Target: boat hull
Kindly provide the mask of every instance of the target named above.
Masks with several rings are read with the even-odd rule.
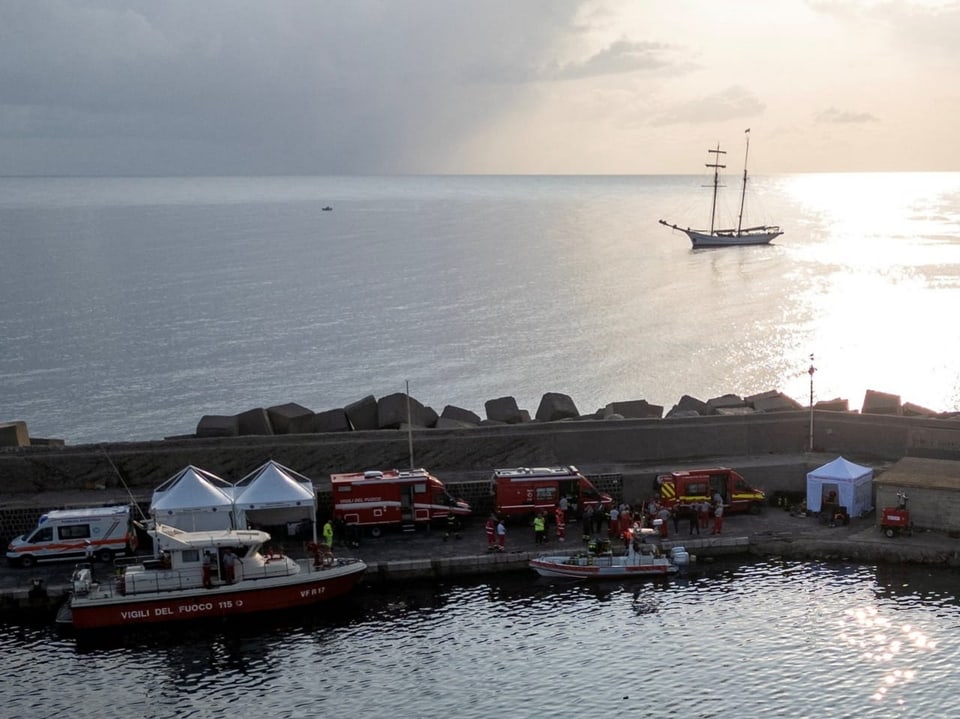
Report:
[[[68,604],[70,618],[58,620],[80,630],[155,624],[201,619],[229,617],[264,612],[276,612],[331,600],[349,593],[356,585],[367,566],[361,562],[353,562],[321,571],[282,577],[244,581],[233,585],[224,585],[209,589],[200,588],[140,595],[102,595],[72,596]]]
[[[739,231],[733,230],[723,230],[711,232],[703,230],[686,229],[660,219],[660,224],[682,232],[688,236],[694,248],[758,245],[768,244],[783,233],[778,227],[769,226],[752,228]]]
[[[529,567],[544,577],[596,580],[619,579],[653,576],[663,576],[679,571],[677,566],[665,558],[656,559],[649,563],[639,563],[618,557],[606,562],[602,558],[584,561],[582,558],[565,557],[542,557],[529,561]]]
[[[693,248],[736,246],[763,245],[768,244],[777,237],[784,234],[778,230],[724,234],[702,232],[691,230],[682,230],[690,238]]]

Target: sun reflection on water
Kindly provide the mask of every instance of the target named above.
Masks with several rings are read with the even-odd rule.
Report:
[[[899,627],[889,618],[881,615],[876,607],[860,607],[845,610],[841,625],[840,641],[859,651],[863,661],[876,665],[884,665],[895,661],[902,666],[892,667],[883,674],[878,686],[870,696],[875,702],[892,701],[902,704],[903,699],[891,697],[891,690],[916,680],[918,673],[914,667],[925,654],[936,650],[936,642],[921,631],[906,623]]]

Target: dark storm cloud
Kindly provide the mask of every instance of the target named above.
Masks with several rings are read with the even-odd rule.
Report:
[[[0,2],[0,161],[4,173],[263,173],[416,172],[428,167],[477,126],[527,101],[521,84],[488,82],[511,68],[537,68],[549,64],[557,38],[569,31],[579,5],[574,0],[528,3],[501,0],[473,3],[460,0],[385,2],[371,0],[254,2],[218,0],[198,2],[140,2],[133,0]]]

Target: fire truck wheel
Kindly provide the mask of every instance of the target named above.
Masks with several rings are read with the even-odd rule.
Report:
[[[106,564],[110,563],[113,559],[113,551],[108,548],[102,548],[97,554],[98,559],[102,562]]]
[[[372,527],[370,531],[372,537],[377,538],[381,536],[382,531],[380,527]]]
[[[37,563],[34,557],[30,555],[25,555],[19,558],[19,563],[21,567],[25,568],[29,568],[33,567]]]
[[[884,533],[888,538],[892,538],[894,537],[896,533],[894,529],[895,528],[889,527],[887,528],[886,528]]]

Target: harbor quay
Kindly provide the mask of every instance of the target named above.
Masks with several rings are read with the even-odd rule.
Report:
[[[710,535],[710,528],[692,534],[689,522],[670,523],[667,538],[657,540],[664,552],[681,545],[691,555],[691,572],[720,558],[752,560],[757,557],[797,560],[850,561],[866,563],[916,563],[951,571],[960,566],[960,542],[941,532],[924,531],[909,537],[886,538],[870,516],[852,519],[847,525],[831,523],[816,515],[802,515],[786,507],[768,507],[758,514],[733,514],[726,516],[722,535]],[[334,549],[336,556],[361,558],[369,567],[356,591],[398,589],[410,582],[447,581],[508,573],[528,573],[532,582],[542,582],[528,566],[530,560],[542,555],[586,552],[588,538],[609,537],[606,531],[585,536],[578,521],[568,524],[565,541],[559,541],[550,525],[546,544],[536,545],[532,526],[519,519],[508,524],[505,552],[488,551],[482,517],[475,517],[450,534],[442,527],[409,532],[389,531],[376,538],[363,535],[355,548],[337,538]],[[28,569],[3,565],[0,569],[0,612],[7,618],[29,612],[49,614],[68,597],[71,576],[75,561],[40,564]],[[282,542],[285,552],[294,559],[310,556],[304,543]],[[616,552],[623,552],[622,540],[611,538],[611,549]],[[97,563],[94,572],[110,575],[110,567]]]
[[[529,559],[542,554],[586,550],[574,525],[563,544],[552,538],[546,547],[534,545],[532,528],[517,519],[509,524],[506,552],[487,553],[483,524],[491,508],[490,479],[493,468],[573,464],[619,503],[637,504],[651,495],[656,474],[684,468],[725,466],[737,469],[749,483],[765,490],[771,504],[758,514],[727,515],[723,536],[683,536],[683,525],[663,543],[666,549],[680,542],[697,561],[735,554],[869,562],[912,562],[955,567],[960,544],[955,532],[919,530],[910,537],[887,538],[879,530],[875,512],[837,527],[775,503],[787,497],[793,505],[804,495],[806,473],[840,454],[882,472],[905,456],[960,458],[960,421],[819,411],[661,420],[573,421],[456,430],[422,429],[412,432],[412,458],[408,433],[395,430],[295,436],[208,438],[54,447],[19,447],[0,451],[0,537],[4,542],[34,526],[40,513],[57,508],[136,502],[146,512],[153,489],[187,466],[195,465],[234,482],[270,458],[313,479],[318,498],[318,524],[331,515],[330,474],[341,471],[424,465],[444,480],[452,493],[470,501],[474,511],[457,536],[447,537],[442,527],[409,533],[385,532],[380,538],[363,537],[359,547],[338,546],[340,556],[358,556],[369,565],[362,586],[527,571]],[[60,601],[69,589],[72,562],[30,568],[0,567],[0,607],[44,606]],[[285,549],[293,558],[306,556],[303,543],[290,543]],[[812,435],[816,452],[808,451]]]

